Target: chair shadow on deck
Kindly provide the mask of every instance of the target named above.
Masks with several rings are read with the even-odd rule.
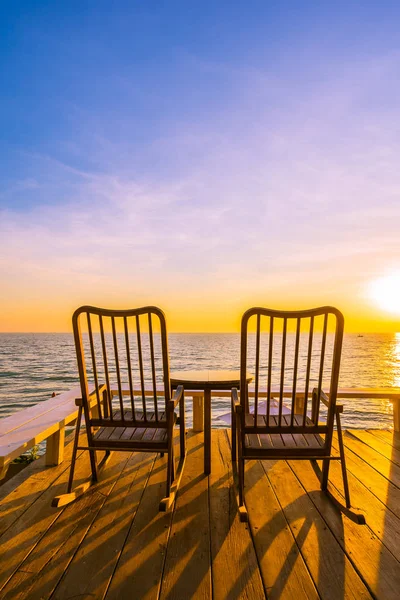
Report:
[[[345,554],[333,538],[324,520],[286,462],[280,461],[261,461],[247,467],[245,495],[249,513],[249,524],[268,595],[273,598],[290,597],[332,597],[336,599],[347,597],[345,587]],[[316,490],[310,493],[326,499],[316,480]],[[337,510],[338,522],[342,528],[336,533],[343,535],[342,517]],[[333,548],[335,552],[334,562],[330,564],[331,557],[326,556]],[[258,495],[261,487],[266,494]],[[277,473],[273,473],[274,467],[278,469]],[[326,546],[329,537],[330,547]]]
[[[148,597],[173,598],[212,597],[211,590],[217,598],[241,598],[248,589],[260,591],[255,597],[283,597],[293,590],[301,597],[300,562],[303,577],[308,577],[309,597],[317,596],[309,571],[322,596],[333,583],[327,576],[327,564],[321,559],[327,534],[326,525],[309,498],[312,494],[323,495],[318,487],[308,495],[297,481],[298,496],[283,503],[282,475],[275,470],[278,463],[253,462],[246,471],[246,500],[249,506],[249,525],[240,522],[236,504],[228,433],[214,431],[213,436],[213,471],[209,477],[203,474],[203,447],[201,435],[189,435],[186,467],[173,511],[158,512],[159,499],[164,495],[166,458],[149,454],[113,453],[100,481],[74,503],[60,509],[53,509],[45,502],[39,516],[48,530],[21,566],[13,585],[4,587],[5,598],[13,598],[29,589],[44,598],[53,593],[55,597],[72,596],[116,598]],[[335,598],[345,597],[344,586],[346,567],[344,554],[338,552],[334,562]],[[90,468],[87,456],[77,460],[77,478],[84,478]],[[29,547],[32,543],[29,527],[19,544]],[[272,553],[280,557],[281,563],[269,563]],[[258,494],[260,485],[269,489],[269,495]],[[66,472],[56,485],[64,485]],[[52,511],[54,523],[46,522]],[[253,506],[252,496],[258,498],[257,506]],[[50,495],[55,489],[50,487],[45,494]],[[271,499],[275,499],[275,506],[271,511]],[[338,512],[339,526],[343,517]],[[287,462],[279,461],[288,470]]]

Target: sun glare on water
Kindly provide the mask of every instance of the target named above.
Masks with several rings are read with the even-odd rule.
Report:
[[[394,314],[400,314],[400,272],[382,277],[370,283],[369,288],[369,297],[375,302],[378,307],[387,312]]]

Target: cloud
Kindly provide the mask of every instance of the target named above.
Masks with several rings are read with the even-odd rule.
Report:
[[[308,90],[299,87],[299,97],[286,98],[291,86],[253,69],[243,73],[221,68],[221,74],[239,91],[223,114],[203,116],[199,123],[177,119],[175,129],[152,134],[143,144],[143,157],[138,155],[138,142],[108,140],[96,127],[96,118],[79,146],[67,142],[51,155],[38,152],[24,155],[35,165],[35,178],[22,178],[2,193],[4,198],[28,189],[35,192],[35,201],[22,210],[14,210],[10,201],[0,214],[0,233],[3,249],[0,264],[0,274],[8,294],[15,298],[26,288],[39,297],[55,289],[61,294],[103,294],[112,287],[120,293],[144,295],[154,292],[169,298],[179,297],[176,282],[199,299],[213,297],[217,304],[229,294],[283,293],[293,289],[293,281],[311,297],[316,283],[345,296],[357,293],[365,280],[400,261],[398,242],[400,175],[397,165],[400,144],[394,132],[398,122],[398,109],[393,106],[384,113],[366,99],[383,76],[389,79],[396,69],[394,60],[385,59],[384,64],[359,65],[356,78],[353,66]],[[80,156],[95,145],[101,135],[101,147],[96,156],[96,166],[76,167]],[[67,147],[71,163],[60,157]]]

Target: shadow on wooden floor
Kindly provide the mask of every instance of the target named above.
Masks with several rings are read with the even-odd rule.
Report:
[[[212,437],[212,474],[208,477],[203,474],[202,434],[188,434],[188,455],[176,504],[172,510],[160,514],[158,505],[165,492],[166,458],[148,454],[114,453],[102,474],[100,482],[75,503],[59,509],[51,508],[51,498],[66,489],[71,447],[66,447],[66,461],[57,467],[45,468],[38,460],[0,490],[0,589],[0,598],[150,598],[158,599],[215,598],[220,599],[249,598],[357,598],[397,598],[400,587],[400,438],[388,432],[346,432],[345,442],[353,504],[365,513],[368,525],[359,526],[341,514],[322,492],[312,467],[305,461],[252,461],[246,468],[246,502],[249,513],[249,525],[239,521],[234,490],[228,431],[214,429]],[[332,463],[330,476],[333,493],[342,494],[340,466]],[[83,480],[90,473],[87,455],[79,455],[76,475]]]

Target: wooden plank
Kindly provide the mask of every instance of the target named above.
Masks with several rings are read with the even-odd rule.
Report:
[[[156,459],[156,454],[135,453],[130,455],[122,473],[107,498],[90,529],[71,562],[56,589],[55,596],[58,600],[74,597],[83,597],[104,598],[131,527],[136,515],[149,477]],[[152,522],[151,516],[148,523]],[[161,462],[157,459],[157,465]]]
[[[226,430],[214,430],[212,441],[213,468],[209,481],[210,522],[212,569],[212,587],[214,600],[224,600],[228,598],[245,598],[249,600],[260,600],[265,597],[263,586],[258,567],[257,559],[248,527],[240,522],[233,483],[233,478],[230,453],[230,447]],[[231,565],[235,565],[234,571]]]
[[[2,597],[8,600],[21,599],[36,600],[43,600],[51,596],[91,525],[96,518],[108,495],[115,485],[129,457],[128,452],[123,455],[114,453],[110,459],[102,474],[100,482],[93,486],[74,503],[65,507],[47,531],[20,566],[15,578],[13,576],[2,591]],[[85,453],[85,463],[89,464],[87,453]]]
[[[82,396],[80,386],[76,386],[68,391],[60,394],[29,407],[23,409],[7,417],[0,420],[0,437],[9,433],[33,420],[42,418],[44,414],[51,412],[58,407],[67,405],[72,407],[73,411],[75,408],[75,398]]]
[[[276,462],[268,461],[263,461],[263,467],[273,488],[294,537],[320,596],[324,599],[350,598],[359,599],[372,597],[332,533],[327,527],[323,519],[288,465],[286,461],[281,460]]]
[[[372,594],[381,600],[397,600],[400,587],[400,570],[398,562],[367,525],[359,525],[354,522],[338,511],[336,507],[325,493],[321,491],[319,482],[311,465],[306,461],[290,461],[289,464],[331,531],[334,535],[348,558],[352,563]]]
[[[146,486],[135,517],[127,535],[107,594],[107,600],[127,600],[138,599],[154,600],[158,599],[164,565],[166,548],[173,511],[159,512],[159,502],[165,495],[167,455],[162,458],[157,457],[148,482],[141,477],[141,486]]]
[[[227,432],[215,430],[213,434],[213,471],[208,482],[202,473],[202,436],[193,436],[177,502],[183,502],[173,515],[174,523],[171,529],[172,512],[158,514],[158,502],[165,492],[165,459],[158,458],[148,481],[149,465],[133,477],[134,459],[124,469],[118,478],[108,476],[108,467],[100,474],[100,484],[116,484],[108,494],[99,499],[95,492],[97,485],[75,503],[58,511],[50,507],[51,498],[58,492],[64,492],[68,475],[70,444],[66,447],[66,461],[58,467],[45,469],[43,457],[0,488],[0,541],[1,545],[0,582],[8,579],[1,598],[46,598],[53,591],[53,598],[84,596],[124,598],[168,598],[211,597],[211,577],[214,598],[264,598],[251,582],[259,577],[257,565],[253,568],[254,551],[248,547],[249,530],[240,522],[236,531],[237,507],[232,505],[229,458],[226,454]],[[357,454],[346,447],[346,454],[353,505],[366,514],[368,526],[357,525],[342,515],[319,489],[319,484],[314,472],[304,460],[290,463],[300,482],[309,492],[308,502],[312,502],[340,545],[344,566],[350,561],[376,598],[397,598],[400,581],[399,557],[400,489],[366,461],[365,451],[371,450],[376,460],[397,466],[362,441],[346,434],[345,438],[357,447]],[[340,565],[324,531],[320,532],[320,522],[294,493],[290,499],[290,485],[284,472],[272,486],[258,462],[252,461],[246,466],[245,493],[254,545],[268,597],[309,598],[318,597],[311,575],[324,581],[326,569],[336,572]],[[330,482],[341,492],[340,464],[333,462],[330,471]],[[354,596],[347,572],[342,583],[333,582],[333,590],[343,585],[342,597]],[[89,473],[87,453],[77,461],[77,479]],[[324,547],[328,566],[317,567],[319,549]],[[391,432],[379,433],[378,438],[390,448]],[[136,516],[135,485],[139,495],[146,488]],[[209,517],[205,516],[202,483],[209,502]],[[288,507],[279,506],[274,488],[280,501],[286,489]],[[160,589],[163,572],[168,585]],[[329,591],[319,589],[321,597],[329,597]],[[170,519],[166,525],[157,521],[164,516]],[[313,535],[315,557],[310,558]],[[135,455],[138,461],[146,461],[145,456]],[[114,453],[118,463],[123,453]],[[198,466],[190,465],[193,458]],[[5,573],[11,563],[11,572]],[[270,586],[265,583],[269,576]]]
[[[208,599],[212,598],[211,585],[210,548],[208,486],[208,477],[203,474],[203,435],[195,434],[188,438],[188,457],[182,477],[176,502],[167,550],[160,600],[181,600],[185,598]]]
[[[51,506],[51,502],[54,497],[65,492],[69,474],[69,470],[64,470],[51,487],[45,490],[27,511],[23,512],[21,516],[6,530],[0,538],[0,545],[2,553],[2,559],[0,563],[0,590],[8,580],[30,553],[65,509],[55,509]],[[81,483],[89,474],[89,466],[85,456],[88,453],[83,453],[76,461],[76,484]]]
[[[63,463],[57,467],[45,468],[45,456],[44,456],[33,462],[18,474],[1,486],[0,491],[0,536],[24,513],[29,510],[32,505],[41,495],[46,490],[59,478],[61,474],[69,470],[73,444],[69,442],[65,449],[65,458]],[[67,439],[67,441],[72,441],[73,433]]]
[[[356,478],[360,480],[365,487],[390,509],[395,514],[400,518],[400,489],[394,485],[385,477],[356,454],[346,447],[346,460],[347,470],[353,474]],[[337,435],[335,434],[333,440],[333,447],[337,452],[339,449]]]
[[[357,438],[388,459],[400,467],[400,451],[394,447],[389,445],[378,437],[366,431],[358,430],[348,430],[350,434]]]
[[[362,442],[356,437],[348,431],[346,431],[344,437],[344,445],[349,448],[356,454],[383,475],[395,485],[400,488],[400,467],[395,464],[375,450],[370,447],[369,445]]]
[[[318,594],[283,513],[260,462],[256,461],[246,463],[245,474],[245,501],[249,516],[249,522],[265,590],[269,599],[295,600],[319,598]]]
[[[348,475],[351,497],[352,509],[365,515],[368,526],[374,533],[385,545],[400,562],[400,519],[390,510],[388,510],[385,503],[381,501],[364,486],[359,479],[348,470]],[[341,465],[337,462],[332,460],[329,473],[329,480],[344,498],[344,494],[342,480]]]
[[[398,450],[400,450],[400,433],[393,431],[384,430],[378,429],[372,429],[367,431],[377,437],[378,437],[384,441]]]

